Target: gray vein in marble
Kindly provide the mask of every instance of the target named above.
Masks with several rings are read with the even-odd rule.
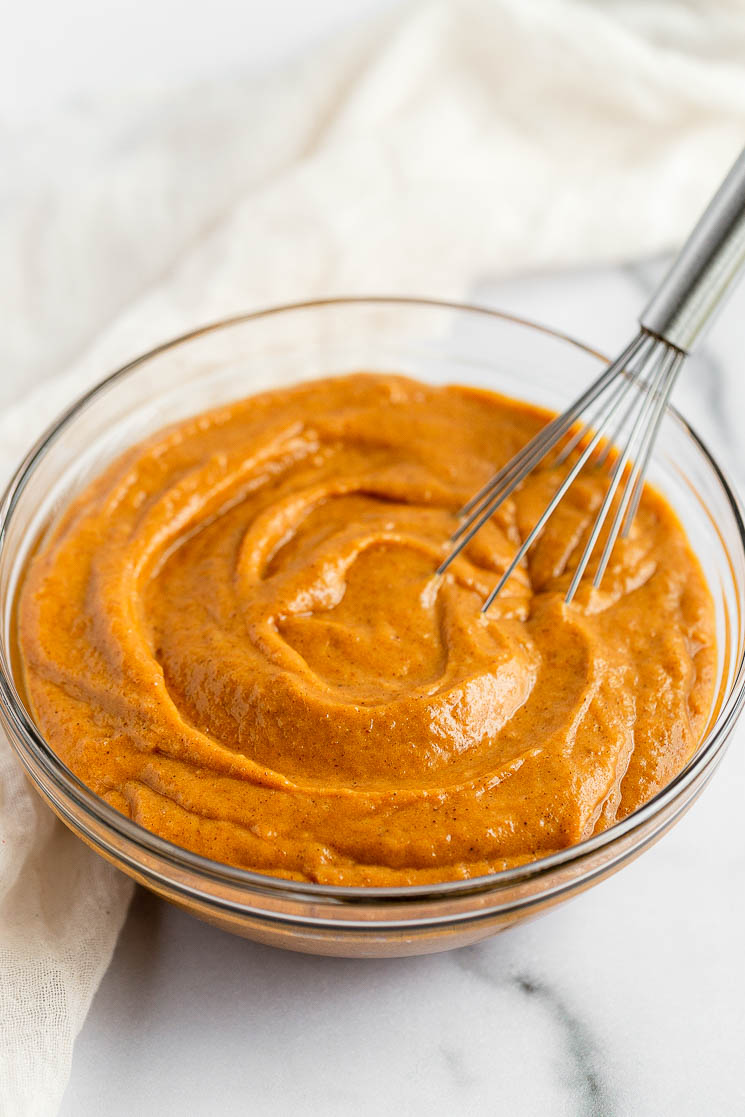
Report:
[[[449,1070],[454,1084],[458,1089],[463,1090],[470,1088],[473,1084],[472,1077],[468,1074],[462,1052],[455,1048],[443,1043],[439,1045],[438,1050]]]
[[[556,990],[545,982],[520,973],[513,979],[518,988],[529,997],[538,1001],[561,1027],[575,1071],[572,1077],[572,1084],[578,1089],[580,1106],[577,1110],[577,1117],[584,1113],[588,1117],[610,1117],[612,1110],[609,1103],[608,1091],[596,1069],[597,1049],[588,1028],[570,1008]]]
[[[598,1047],[587,1024],[577,1014],[557,989],[546,981],[521,970],[505,974],[493,973],[482,959],[483,951],[477,947],[458,951],[456,960],[460,969],[500,989],[513,988],[539,1006],[559,1026],[571,1063],[570,1071],[566,1076],[566,1083],[576,1095],[575,1117],[612,1117],[616,1111],[608,1084],[603,1079],[599,1070],[601,1060]]]

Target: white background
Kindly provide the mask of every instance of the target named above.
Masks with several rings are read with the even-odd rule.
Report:
[[[207,0],[74,0],[8,0],[2,7],[2,30],[0,34],[0,125],[13,131],[45,117],[66,102],[167,89],[230,71],[267,68],[306,50],[332,32],[396,6],[401,0]]]

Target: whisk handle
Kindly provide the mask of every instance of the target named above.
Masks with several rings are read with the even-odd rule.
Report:
[[[685,352],[691,352],[727,292],[733,287],[745,264],[745,150],[743,150],[694,228],[666,276],[640,318],[641,326]]]

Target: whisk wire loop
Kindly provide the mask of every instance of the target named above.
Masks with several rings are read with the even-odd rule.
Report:
[[[486,612],[520,563],[521,563],[574,482],[604,438],[603,426],[626,396],[635,386],[638,379],[638,373],[624,379],[621,392],[612,394],[605,407],[598,418],[598,427],[559,486],[536,523],[527,536],[482,606],[482,612]],[[509,495],[505,493],[502,499]]]
[[[451,539],[452,549],[438,569],[441,576],[507,498],[548,455],[555,451],[554,468],[570,462],[574,453],[578,455],[543,512],[481,608],[487,610],[529,550],[585,465],[592,459],[598,468],[612,460],[609,482],[564,599],[570,604],[585,572],[615,501],[613,516],[592,583],[599,588],[618,537],[628,535],[643,493],[645,474],[670,394],[686,356],[694,349],[713,314],[745,268],[745,149],[717,191],[640,318],[640,332],[613,363],[564,411],[539,432],[467,502],[459,514],[461,523]]]
[[[627,537],[636,514],[643,490],[646,472],[659,428],[674,385],[685,357],[680,351],[673,350],[669,353],[662,385],[656,393],[654,405],[649,421],[643,431],[643,436],[630,477],[622,498],[594,579],[595,587],[599,586],[620,530],[621,537]]]
[[[637,509],[652,447],[673,385],[685,354],[642,329],[632,342],[563,413],[550,422],[477,492],[461,511],[462,521],[450,540],[454,545],[436,572],[441,576],[524,479],[553,451],[558,450],[553,466],[562,465],[577,455],[548,504],[481,607],[485,613],[529,551],[575,480],[592,460],[596,467],[603,466],[614,454],[609,483],[567,590],[565,601],[570,604],[586,570],[615,501],[616,507],[592,585],[599,586],[620,533],[627,533]],[[606,432],[615,419],[611,436]]]
[[[609,485],[576,568],[565,598],[566,604],[570,603],[574,596],[597,543],[620,483],[627,470],[634,451],[642,449],[638,444],[640,432],[642,439],[649,428],[646,424],[674,360],[674,353],[662,351],[657,356],[648,381],[641,387],[644,397],[637,411],[638,399],[632,400],[615,435],[617,441],[626,422],[637,412],[622,451],[618,455],[615,461]],[[629,477],[607,539],[593,584],[598,587],[617,537],[621,521],[619,515],[625,512],[631,490]],[[606,447],[606,451],[613,449],[610,443]]]
[[[655,417],[649,431],[645,447],[635,467],[636,474],[634,484],[634,489],[632,497],[621,532],[623,537],[627,536],[638,507],[642,495],[646,470],[665,411],[668,402],[678,375],[685,360],[685,354],[676,350],[674,363],[668,374],[668,379],[657,405]]]
[[[584,392],[560,415],[540,431],[500,470],[490,479],[458,513],[459,517],[469,517],[453,536],[453,540],[457,539],[486,505],[487,499],[496,488],[519,474],[530,458],[531,464],[525,468],[524,477],[571,428],[584,410],[602,393],[605,388],[652,340],[646,333],[639,334],[620,356],[600,374]]]
[[[628,362],[645,352],[652,340],[645,334],[640,334],[613,364],[609,366],[569,408],[538,433],[507,465],[497,472],[461,510],[460,515],[466,517],[450,539],[456,545],[436,571],[441,576],[513,491],[568,432],[586,407],[594,402],[617,376],[625,372]],[[618,388],[624,390],[631,381],[625,377]],[[606,400],[601,406],[601,413],[607,406]]]

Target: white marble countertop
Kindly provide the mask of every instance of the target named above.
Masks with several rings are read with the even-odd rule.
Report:
[[[741,729],[714,780],[676,830],[616,876],[543,918],[473,947],[441,955],[384,961],[353,961],[288,954],[230,937],[138,890],[114,957],[76,1046],[72,1074],[62,1111],[65,1116],[191,1113],[195,1117],[237,1112],[262,1117],[278,1114],[481,1114],[628,1117],[693,1117],[745,1113],[742,1055],[745,1036],[745,967],[741,935],[745,920],[745,839],[741,825],[745,779],[745,726]],[[478,298],[565,329],[612,351],[625,338],[660,264],[482,284]],[[708,351],[687,369],[676,399],[733,470],[745,475],[737,433],[745,414],[736,401],[743,335],[741,302],[726,309]]]

